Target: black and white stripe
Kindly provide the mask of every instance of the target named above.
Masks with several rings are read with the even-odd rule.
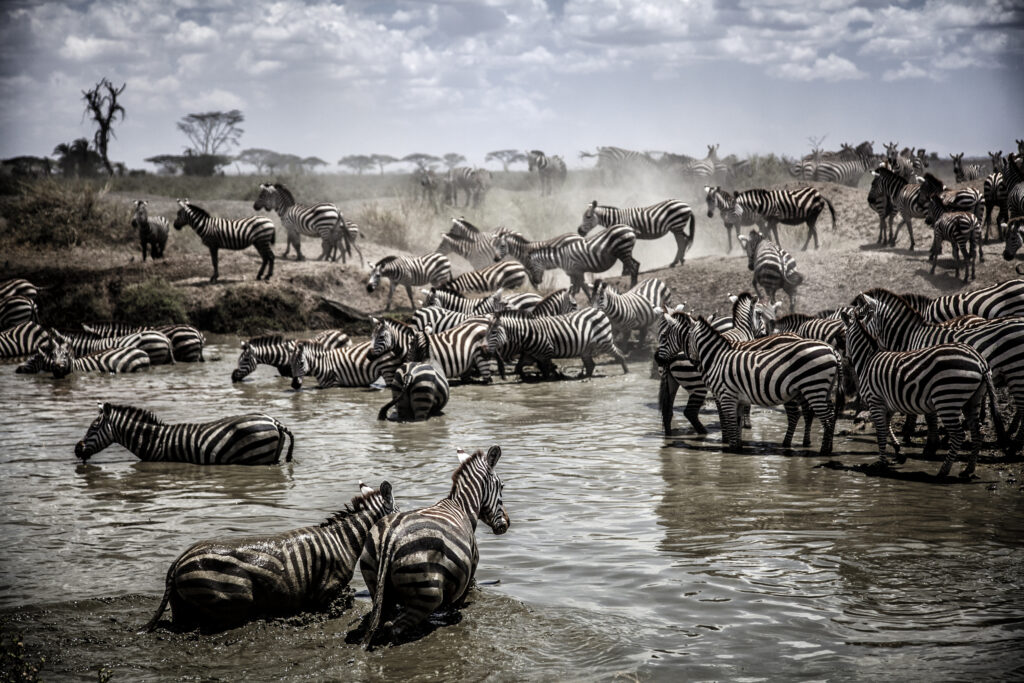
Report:
[[[949,155],[953,162],[954,173],[956,182],[960,183],[975,180],[982,177],[983,172],[980,164],[969,164],[965,166],[963,163],[963,153]]]
[[[915,178],[921,185],[921,196],[925,202],[929,202],[933,196],[937,197],[943,210],[964,211],[974,213],[980,221],[985,217],[985,199],[983,193],[976,189],[968,187],[950,190],[936,177],[932,173],[927,173],[922,177]],[[930,225],[930,214],[926,219],[926,224]]]
[[[131,406],[103,403],[99,414],[75,448],[75,454],[84,461],[113,443],[119,444],[144,461],[180,462],[201,465],[221,465],[228,464],[251,465],[277,464],[284,447],[285,435],[291,440],[285,461],[291,461],[294,439],[290,431],[274,418],[261,414],[251,414],[223,418],[214,422],[165,424],[150,411]]]
[[[756,224],[755,215],[747,213],[740,216],[735,210],[735,193],[730,193],[717,186],[705,186],[704,189],[706,197],[707,211],[708,218],[713,218],[716,208],[721,216],[728,240],[727,254],[732,251],[732,234],[735,230],[736,238],[740,237],[742,227]]]
[[[1000,228],[1005,220],[1008,210],[1007,204],[1008,192],[1006,180],[1001,170],[986,175],[983,188],[985,204],[985,239],[988,240],[992,223],[993,210],[998,209],[995,221],[997,237],[1001,239],[1005,238]]]
[[[273,273],[274,257],[272,246],[275,240],[275,230],[273,222],[265,216],[253,216],[246,218],[233,220],[213,217],[201,207],[191,204],[188,199],[179,199],[177,203],[180,207],[174,223],[175,230],[181,230],[185,225],[190,225],[200,237],[204,245],[208,247],[213,265],[214,273],[209,282],[216,282],[219,276],[218,265],[218,249],[241,250],[253,245],[257,250],[262,260],[256,279],[269,279]]]
[[[390,483],[384,480],[376,491],[360,481],[361,494],[322,523],[276,534],[230,538],[216,538],[194,544],[172,562],[166,576],[164,593],[158,609],[144,629],[152,632],[169,603],[172,609],[172,623],[177,630],[232,626],[257,617],[283,616],[305,611],[325,611],[337,600],[345,596],[369,530],[379,520],[397,511]]]
[[[49,338],[46,329],[34,322],[25,322],[0,331],[0,358],[15,358],[27,356],[34,353],[41,342]]]
[[[929,200],[928,215],[933,231],[933,240],[928,260],[932,261],[931,274],[934,274],[939,256],[942,251],[942,242],[950,241],[955,271],[955,276],[959,278],[962,255],[964,262],[964,282],[975,278],[975,259],[984,260],[981,248],[981,222],[975,214],[963,211],[945,211],[939,195],[932,195]]]
[[[119,337],[152,330],[159,332],[166,336],[172,344],[174,360],[178,362],[204,362],[203,349],[206,340],[202,333],[191,325],[174,323],[149,326],[137,326],[118,323],[85,323],[81,325],[85,332],[101,337]]]
[[[859,156],[854,159],[828,159],[820,161],[814,168],[813,179],[820,182],[830,182],[856,188],[859,183],[860,179],[866,173],[872,170],[875,164],[875,159],[868,156]]]
[[[873,185],[877,182],[879,190],[887,199],[891,208],[900,214],[902,221],[897,227],[894,235],[890,226],[889,246],[894,246],[901,228],[906,225],[910,241],[910,251],[915,248],[915,241],[912,228],[912,218],[925,218],[927,211],[927,207],[921,192],[921,184],[910,183],[898,174],[881,165],[872,173],[875,179]]]
[[[462,167],[456,167],[449,170],[447,177],[450,195],[450,201],[452,205],[458,207],[458,196],[461,189],[465,194],[467,207],[472,203],[473,208],[478,207],[485,197],[492,183],[492,176],[490,171],[484,168]]]
[[[26,322],[38,322],[38,310],[35,301],[31,298],[19,295],[12,295],[0,299],[0,330],[4,330]]]
[[[655,313],[654,308],[665,308],[669,293],[668,287],[659,279],[653,278],[641,282],[623,294],[619,294],[616,289],[603,280],[594,281],[593,307],[604,312],[612,323],[614,332],[618,337],[618,343],[623,346],[628,342],[633,330],[638,330],[639,337],[636,346],[643,346],[650,326],[659,316]]]
[[[895,241],[895,236],[893,226],[894,219],[898,211],[895,203],[890,200],[883,187],[883,181],[880,176],[873,173],[872,181],[867,198],[867,202],[871,208],[879,217],[879,231],[876,243],[893,245]]]
[[[93,352],[79,357],[67,342],[54,333],[49,338],[41,342],[34,355],[15,370],[19,373],[33,373],[50,371],[55,378],[61,379],[70,374],[88,372],[99,372],[115,374],[131,373],[151,367],[150,358],[145,352],[138,348],[121,346]]]
[[[394,291],[399,284],[405,287],[412,309],[416,310],[416,304],[412,292],[412,286],[428,285],[439,287],[449,282],[452,276],[451,265],[447,257],[442,254],[432,252],[422,256],[414,257],[387,256],[375,264],[370,264],[372,269],[366,286],[367,292],[373,292],[378,286],[382,277],[388,278],[390,282],[385,310],[390,310]]]
[[[575,234],[565,234],[547,240],[537,241],[530,241],[521,233],[500,227],[492,236],[497,258],[502,259],[509,255],[526,266],[532,283],[535,287],[540,285],[547,270],[563,268],[563,251],[569,245],[577,245],[577,248],[582,248],[582,238]]]
[[[385,420],[390,409],[395,406],[397,419],[403,421],[422,421],[441,414],[449,399],[450,393],[449,383],[444,374],[427,363],[410,362],[402,365],[396,372],[391,387],[393,399],[379,410],[378,419]]]
[[[623,265],[622,276],[630,276],[630,287],[636,286],[640,264],[632,255],[637,239],[635,230],[628,225],[620,224],[590,235],[580,241],[569,241],[563,244],[559,254],[562,268],[570,278],[569,294],[573,296],[582,289],[589,299],[593,299],[590,289],[585,283],[585,273],[601,273],[609,269],[618,261]]]
[[[1010,220],[1024,216],[1024,154],[1010,154],[1007,158],[1003,173],[1007,188],[1007,211]]]
[[[104,337],[87,332],[73,333],[52,333],[59,340],[67,343],[76,355],[81,356],[113,348],[137,348],[143,350],[148,356],[152,365],[171,364],[175,363],[173,346],[170,339],[164,333],[151,329],[147,329],[127,335],[114,337]]]
[[[692,245],[695,238],[695,216],[689,205],[679,200],[669,199],[649,206],[621,208],[599,205],[595,199],[585,210],[578,231],[579,236],[585,236],[598,225],[608,228],[619,225],[627,225],[635,231],[636,239],[646,240],[657,239],[671,232],[676,242],[677,248],[675,256],[670,265],[683,264],[686,252]]]
[[[481,298],[471,298],[445,288],[434,287],[429,290],[422,290],[425,297],[421,303],[425,307],[439,307],[443,309],[469,315],[483,315],[496,311],[498,307],[498,303],[502,298],[502,290]]]
[[[741,223],[746,215],[752,218],[762,229],[775,238],[776,243],[781,243],[778,236],[778,224],[791,225],[808,224],[808,235],[801,250],[806,250],[813,236],[816,250],[819,245],[816,223],[823,210],[827,207],[831,214],[833,231],[835,227],[836,216],[832,203],[814,188],[805,187],[792,190],[775,190],[753,189],[735,193],[733,211]]]
[[[320,237],[322,250],[319,260],[326,260],[331,258],[336,239],[340,239],[344,244],[342,255],[343,259],[351,253],[347,230],[340,229],[344,224],[344,217],[336,205],[325,202],[309,205],[297,204],[292,193],[281,183],[261,183],[259,187],[259,194],[253,205],[254,210],[276,211],[287,234],[287,246],[282,258],[286,257],[294,244],[297,260],[305,260],[301,250],[301,235]]]
[[[427,362],[444,374],[447,379],[467,381],[475,372],[484,384],[491,383],[496,364],[486,349],[487,323],[480,320],[470,319],[460,325],[442,332],[434,333],[428,329],[421,331],[412,325],[387,319],[373,319],[374,327],[370,341],[372,349],[369,355],[370,359],[391,355],[406,361]]]
[[[753,229],[747,237],[741,236],[739,238],[748,256],[748,269],[753,271],[752,283],[756,293],[760,294],[762,286],[770,301],[774,305],[776,292],[781,289],[786,293],[789,299],[791,314],[795,309],[796,289],[805,279],[796,269],[796,263],[791,255]]]
[[[549,157],[541,150],[532,150],[527,154],[528,168],[530,173],[537,171],[539,179],[540,191],[541,196],[551,195],[556,187],[560,188],[565,182],[567,175],[567,167],[562,157],[556,155]]]
[[[293,350],[292,343],[300,341],[321,345],[325,350],[347,347],[350,343],[349,335],[339,330],[324,330],[308,340],[285,340],[282,335],[265,335],[241,341],[241,350],[235,369],[231,375],[232,382],[239,382],[256,370],[258,365],[269,365],[274,367],[281,377],[291,377],[290,361]]]
[[[1011,219],[1008,223],[1004,223],[1001,227],[1006,236],[1002,257],[1008,261],[1013,260],[1018,252],[1024,244],[1024,215]],[[1018,264],[1015,269],[1018,274],[1024,274],[1024,265]]]
[[[0,299],[12,296],[23,296],[28,298],[35,299],[38,294],[38,287],[29,281],[21,278],[15,278],[2,281],[0,281]]]
[[[164,217],[160,216],[149,217],[148,212],[148,202],[144,200],[135,200],[131,223],[132,228],[137,231],[140,241],[143,262],[145,262],[148,253],[154,259],[163,258],[169,231],[169,223]]]
[[[442,235],[442,241],[435,251],[442,254],[455,253],[467,260],[474,268],[479,269],[499,260],[490,238],[484,235],[479,229],[464,218],[452,218],[452,224],[448,233]]]
[[[368,648],[377,642],[397,639],[441,607],[460,608],[474,577],[479,558],[475,535],[478,518],[498,536],[509,530],[510,520],[502,501],[503,482],[494,471],[501,455],[501,448],[493,445],[486,454],[478,450],[472,456],[459,449],[460,466],[454,471],[450,495],[434,505],[409,512],[390,515],[377,522],[369,532],[360,559],[360,571],[373,601],[373,607],[364,624],[363,644]]]
[[[303,378],[307,375],[316,376],[319,388],[338,387],[365,387],[371,385],[379,378],[383,378],[386,384],[391,384],[395,370],[404,362],[401,358],[389,353],[371,359],[372,344],[369,340],[361,343],[340,348],[326,349],[320,343],[304,342],[291,342],[292,352],[289,362],[293,389],[298,390],[302,388]]]
[[[527,281],[528,275],[527,268],[520,262],[513,259],[494,262],[487,266],[461,275],[452,279],[443,285],[443,289],[463,295],[470,293],[491,293],[499,289],[514,289],[523,285]]]

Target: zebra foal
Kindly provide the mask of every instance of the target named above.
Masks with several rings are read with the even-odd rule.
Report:
[[[201,207],[191,204],[188,199],[178,199],[179,210],[173,225],[177,231],[188,225],[192,227],[209,250],[214,272],[209,282],[216,283],[219,278],[218,253],[220,249],[241,250],[251,246],[256,248],[261,258],[261,265],[255,279],[270,279],[273,273],[274,257],[272,246],[276,235],[273,222],[265,216],[252,216],[247,218],[234,220],[213,217]]]
[[[169,231],[169,225],[166,219],[161,216],[149,217],[147,207],[149,203],[145,200],[135,200],[131,222],[132,228],[138,231],[140,241],[143,263],[147,258],[147,248],[152,259],[163,258]]]
[[[291,615],[298,612],[327,610],[336,600],[344,597],[370,528],[381,519],[398,511],[389,481],[383,481],[376,490],[360,482],[360,494],[322,523],[277,534],[208,540],[195,543],[171,563],[166,576],[163,596],[156,612],[144,628],[153,632],[167,606],[171,605],[173,626],[180,630],[227,627],[263,616]]]

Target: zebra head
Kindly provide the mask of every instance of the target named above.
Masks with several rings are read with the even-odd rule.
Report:
[[[1002,167],[1002,158],[1003,152],[1000,150],[996,152],[987,152],[990,158],[992,164],[992,168],[993,172],[997,172],[1001,171]]]
[[[485,337],[486,351],[491,354],[498,357],[504,357],[504,352],[505,348],[508,344],[508,331],[502,323],[501,316],[495,315],[491,315],[489,321]]]
[[[395,348],[398,342],[393,329],[382,320],[375,318],[370,318],[374,326],[370,338],[371,347],[367,354],[367,359],[371,361],[376,360]]]
[[[485,455],[481,449],[470,455],[460,448],[456,451],[461,465],[453,475],[453,484],[451,497],[471,500],[478,499],[477,518],[489,526],[495,535],[505,534],[510,526],[510,519],[504,507],[502,498],[503,483],[494,470],[501,455],[501,448],[496,445],[488,449]]]
[[[660,365],[664,366],[674,357],[681,354],[688,356],[688,343],[689,333],[693,323],[692,319],[687,313],[683,312],[683,305],[678,305],[673,312],[666,312],[659,308],[654,309],[661,312],[661,318],[659,322],[658,341],[654,357],[655,361]]]
[[[530,150],[527,155],[528,165],[528,172],[532,172],[539,169],[541,165],[541,159],[545,156],[543,152],[539,150]]]
[[[598,209],[598,201],[594,199],[584,212],[580,226],[578,228],[578,234],[584,237],[594,228],[599,225],[604,225],[603,217]]]
[[[276,210],[280,204],[280,197],[275,186],[268,183],[261,183],[259,186],[259,194],[253,205],[253,210]]]
[[[348,507],[354,512],[366,511],[370,513],[371,519],[376,520],[390,514],[401,512],[394,499],[392,485],[385,479],[376,490],[361,481],[359,483],[360,495],[353,498]]]
[[[506,257],[509,253],[506,233],[499,231],[492,234],[492,245],[495,253],[494,260],[496,262],[500,261]]]
[[[89,427],[84,437],[75,445],[75,455],[85,463],[91,456],[107,447],[116,440],[112,422],[110,418],[110,403],[99,404],[99,414]]]
[[[591,298],[591,306],[596,309],[601,310],[606,310],[608,303],[610,287],[607,282],[597,278],[593,283]]]
[[[257,361],[252,344],[248,341],[241,341],[241,352],[238,360],[236,369],[231,373],[231,379],[233,383],[240,381],[253,372],[254,372],[257,366]]]
[[[381,275],[380,264],[368,263],[372,270],[366,285],[366,289],[368,293],[372,293],[379,286]]]
[[[302,388],[304,376],[309,372],[309,362],[306,349],[305,344],[301,342],[289,341],[287,345],[289,352],[289,365],[292,378],[291,387],[297,391]]]
[[[45,365],[50,368],[55,378],[62,379],[72,372],[74,357],[74,353],[67,339],[52,329],[48,333],[48,339],[39,346],[39,350],[42,354]]]
[[[135,200],[133,206],[133,212],[131,220],[131,224],[133,228],[140,228],[143,226],[148,225],[148,215],[147,208],[148,202],[145,200]]]
[[[760,232],[756,229],[752,229],[747,237],[740,235],[738,239],[746,252],[748,257],[748,269],[753,271],[755,266],[755,260],[757,249],[763,238]]]
[[[183,227],[191,225],[192,219],[190,213],[190,205],[189,200],[186,198],[176,200],[179,207],[173,226],[177,230],[181,230]]]

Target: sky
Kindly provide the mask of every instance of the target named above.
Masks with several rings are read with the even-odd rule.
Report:
[[[0,9],[0,157],[49,155],[57,144],[92,135],[94,128],[83,116],[82,92],[104,78],[127,85],[121,99],[128,115],[116,125],[109,156],[134,168],[150,168],[146,156],[182,153],[189,142],[174,124],[188,113],[240,109],[245,116],[240,146],[322,158],[336,171],[339,158],[353,154],[461,153],[478,165],[490,150],[539,148],[565,157],[571,166],[588,165],[577,155],[603,145],[704,156],[708,144],[720,144],[719,156],[775,153],[796,156],[810,151],[809,137],[823,137],[826,150],[870,139],[878,152],[885,141],[971,156],[1011,147],[1024,131],[1024,3],[1001,0],[854,1],[654,0],[319,1],[155,0],[42,2],[5,0]]]

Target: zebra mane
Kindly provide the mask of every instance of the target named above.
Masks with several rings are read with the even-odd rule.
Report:
[[[268,345],[279,344],[284,341],[282,334],[268,334],[255,337],[248,340],[249,345]]]
[[[902,296],[884,288],[875,288],[865,292],[862,294],[882,302],[897,306],[901,306],[909,311],[915,321],[924,322],[924,320],[920,313],[905,299]],[[862,295],[858,295],[854,302],[863,301]]]
[[[197,216],[201,218],[205,218],[209,219],[211,216],[211,214],[203,208],[189,202],[187,205],[189,211],[194,212]]]
[[[464,230],[469,233],[478,236],[481,232],[479,228],[472,224],[461,216],[460,218],[452,222],[460,224],[459,225],[458,231]],[[463,235],[459,235],[456,231],[454,224],[449,231],[448,235],[457,239],[467,239]]]
[[[394,255],[390,255],[384,257],[378,261],[375,265],[376,269],[386,265],[391,263],[397,261],[399,257]]]
[[[291,203],[295,203],[294,197],[290,190],[289,190],[282,184],[278,182],[272,185],[276,191],[281,193],[284,197],[286,201],[290,201]]]
[[[481,449],[477,449],[472,455],[460,464],[452,474],[452,487],[448,497],[453,498],[456,493],[456,488],[457,482],[462,472],[470,467],[474,463],[480,460],[485,456],[485,452]]]
[[[133,406],[118,404],[110,404],[108,403],[104,405],[104,412],[117,413],[121,414],[129,419],[150,424],[161,425],[165,423],[157,415],[150,410]]]
[[[368,493],[361,493],[352,498],[350,502],[346,504],[344,508],[335,512],[318,526],[322,528],[342,521],[368,508],[371,501],[375,498],[383,495],[380,490],[375,489]]]

